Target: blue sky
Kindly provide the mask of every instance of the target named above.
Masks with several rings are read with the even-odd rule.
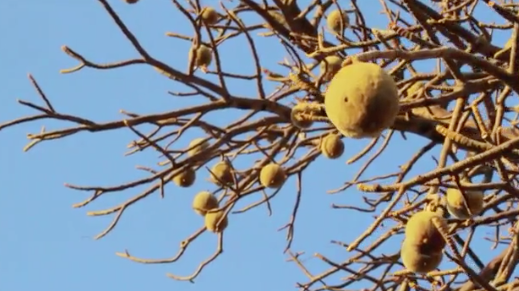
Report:
[[[164,275],[169,272],[179,275],[190,275],[200,262],[213,253],[216,247],[216,235],[204,233],[177,263],[162,265],[141,265],[116,256],[115,252],[129,250],[133,255],[146,258],[167,258],[175,254],[182,240],[203,225],[203,219],[191,211],[190,204],[194,193],[215,187],[204,180],[207,173],[200,173],[198,183],[191,188],[181,189],[172,185],[166,186],[166,199],[154,194],[129,208],[114,231],[96,242],[92,239],[109,224],[114,216],[88,217],[85,212],[113,207],[145,189],[139,187],[120,193],[109,194],[84,208],[75,209],[70,206],[85,199],[90,195],[65,188],[64,183],[83,185],[115,185],[144,177],[145,173],[136,169],[135,165],[154,166],[158,161],[156,152],[148,151],[125,157],[126,145],[137,137],[128,129],[93,134],[84,133],[58,140],[41,143],[28,152],[21,152],[27,141],[26,134],[38,132],[44,124],[48,131],[71,125],[46,120],[17,126],[0,132],[2,147],[0,154],[0,182],[3,186],[0,195],[0,230],[0,290],[13,291],[44,290],[115,290],[134,291],[152,289],[158,291],[180,288],[184,290],[203,290],[224,288],[229,291],[289,290],[308,280],[283,252],[285,245],[285,233],[275,231],[289,221],[295,196],[295,178],[291,178],[272,202],[274,215],[269,217],[264,206],[230,217],[230,225],[225,235],[224,254],[204,270],[194,284],[173,281]],[[86,69],[67,75],[60,74],[59,70],[75,66],[77,62],[61,51],[60,47],[65,44],[94,62],[111,62],[139,56],[97,1],[22,1],[0,1],[0,33],[2,37],[0,60],[1,97],[0,123],[35,112],[16,103],[20,99],[42,104],[26,76],[32,73],[59,112],[77,115],[100,122],[122,119],[119,109],[145,114],[163,112],[206,102],[201,97],[175,98],[166,92],[186,89],[143,65],[104,71]],[[340,187],[343,182],[352,179],[366,158],[351,166],[344,162],[368,144],[370,140],[346,141],[346,152],[342,159],[331,161],[320,157],[303,176],[303,196],[295,231],[294,252],[305,251],[301,258],[315,276],[330,267],[313,256],[316,251],[338,262],[352,256],[329,240],[353,241],[373,220],[373,214],[360,214],[351,210],[331,209],[330,204],[360,204],[362,194],[353,188],[339,194],[329,195],[326,191]],[[191,29],[169,1],[143,1],[135,5],[127,5],[122,1],[110,1],[123,20],[153,56],[180,70],[186,67],[189,43],[166,37],[164,32],[171,31],[191,35]],[[424,141],[412,137],[408,142],[394,140],[387,151],[363,177],[396,171]],[[245,47],[242,39],[222,45],[221,52],[226,71],[254,73],[249,50]],[[285,54],[275,41],[257,38],[265,67],[276,70],[276,64]],[[379,2],[372,0],[360,3],[370,25],[385,28],[386,18],[379,14]],[[209,115],[208,121],[223,124],[239,119],[244,112],[231,111]],[[255,96],[255,89],[251,82],[229,82],[233,92],[245,96]],[[475,246],[485,262],[495,253],[488,251],[489,243],[480,239]],[[427,172],[435,166],[428,156],[416,168],[413,173]],[[190,131],[177,144],[181,148],[203,132]],[[399,247],[399,236],[380,251],[390,254]],[[251,165],[252,159],[243,159],[237,165],[244,169]],[[508,35],[501,34],[492,43],[502,44]],[[339,273],[329,283],[337,283],[347,274]],[[481,230],[477,236],[488,235],[490,230]],[[261,198],[257,195],[245,201],[249,203]],[[359,283],[353,289],[367,286]],[[373,198],[379,194],[366,194]]]

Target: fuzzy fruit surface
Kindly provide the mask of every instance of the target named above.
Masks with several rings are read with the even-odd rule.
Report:
[[[447,229],[447,224],[444,218],[439,215],[438,213],[425,210],[413,214],[406,223],[405,232],[405,239],[407,243],[415,246],[419,249],[421,253],[427,254],[439,252],[445,247],[446,243],[443,237],[433,221],[434,219],[439,223],[441,228]]]
[[[322,77],[327,81],[331,80],[336,73],[340,70],[342,63],[343,59],[340,57],[333,55],[325,58],[325,60],[321,62],[320,67],[320,74],[325,76]]]
[[[208,210],[214,209],[219,207],[217,206],[219,206],[217,198],[209,192],[207,191],[204,191],[200,192],[194,197],[192,207],[194,211],[198,214],[202,216],[205,216]]]
[[[218,233],[223,231],[227,228],[228,224],[228,220],[226,216],[220,223],[218,223],[223,216],[225,212],[222,210],[221,211],[213,212],[207,212],[205,216],[205,225],[208,231],[215,233]]]
[[[226,185],[233,184],[234,180],[232,171],[232,167],[229,162],[225,161],[220,161],[211,168],[210,180],[214,183],[219,186],[221,186],[222,182]]]
[[[196,179],[196,173],[193,169],[189,168],[187,169],[186,169],[182,172],[174,177],[173,180],[176,185],[180,187],[189,187],[193,185]]]
[[[484,202],[484,195],[482,191],[464,191],[465,195],[458,189],[448,188],[446,192],[446,196],[447,208],[450,214],[455,217],[459,219],[467,219],[474,216],[480,214],[483,208]],[[468,208],[464,205],[467,204]],[[470,212],[468,211],[470,208]]]
[[[272,163],[263,167],[260,173],[260,182],[264,187],[273,188],[278,188],[282,186],[286,179],[286,175],[283,168],[277,164]]]
[[[426,254],[420,252],[419,248],[412,244],[404,240],[401,247],[401,256],[402,262],[406,268],[410,271],[417,273],[425,273],[433,271],[439,266],[443,258],[442,252],[434,252]]]
[[[341,68],[332,79],[325,94],[325,110],[330,121],[344,136],[357,139],[364,138],[371,138],[379,136],[382,131],[390,127],[394,122],[399,111],[399,100],[397,87],[392,77],[376,64],[361,62],[356,62]]]
[[[345,11],[342,11],[342,23],[341,20],[341,11],[339,10],[333,10],[327,17],[327,25],[329,29],[337,33],[341,33],[346,28],[349,26],[349,18]]]
[[[188,156],[190,157],[202,152],[208,148],[210,146],[209,145],[205,140],[204,142],[204,138],[197,138],[193,140],[192,140],[188,146],[190,149],[188,152]]]
[[[321,147],[321,153],[326,157],[330,159],[336,159],[340,157],[344,152],[345,147],[343,142],[338,135],[333,134],[329,134],[322,140]]]

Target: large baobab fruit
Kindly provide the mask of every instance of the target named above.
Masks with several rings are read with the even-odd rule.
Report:
[[[334,75],[339,71],[342,65],[343,59],[338,56],[332,55],[327,57],[321,62],[320,67],[320,74],[323,75],[323,80],[327,81],[331,80]]]
[[[198,49],[196,51],[196,57],[194,63],[195,66],[204,70],[211,64],[212,60],[212,50],[208,47],[205,45],[200,45]],[[189,56],[189,60],[190,62],[193,57],[193,52],[195,48],[194,47],[190,49]]]
[[[325,109],[330,121],[344,136],[357,139],[379,136],[382,131],[393,125],[399,111],[399,100],[397,87],[392,77],[384,71],[381,67],[373,63],[355,62],[341,68],[332,79],[325,94]]]
[[[201,18],[205,23],[210,24],[208,25],[214,24],[218,21],[219,17],[218,13],[214,8],[210,7],[206,7],[202,9],[201,14]]]
[[[343,142],[338,135],[334,134],[330,134],[323,138],[323,139],[320,146],[321,152],[324,156],[330,159],[336,159],[340,157],[344,152],[345,147]]]
[[[201,191],[194,197],[192,207],[194,211],[198,214],[202,216],[205,216],[208,210],[218,208],[218,201],[216,197],[209,192],[207,191]]]
[[[222,210],[218,210],[220,211],[216,211],[212,212],[210,211],[206,213],[205,218],[205,225],[207,229],[208,230],[214,233],[218,233],[223,232],[228,225],[228,220],[226,216],[220,223],[220,221],[223,216],[225,212]]]
[[[191,150],[188,150],[188,156],[190,157],[202,152],[208,148],[210,146],[209,145],[205,140],[204,138],[197,138],[193,140],[192,140],[188,146],[188,148]]]
[[[327,25],[329,29],[337,33],[342,33],[349,25],[349,18],[345,11],[343,11],[337,10],[333,10],[327,17]]]
[[[265,166],[261,169],[259,179],[262,186],[275,189],[281,187],[285,181],[287,177],[285,172],[283,168],[279,165],[274,163],[270,163]]]
[[[446,191],[446,199],[447,209],[450,214],[455,217],[459,219],[467,219],[474,216],[478,215],[482,211],[484,202],[484,195],[483,191],[464,191],[465,197],[459,189],[449,188]]]
[[[432,253],[441,251],[445,246],[446,242],[433,220],[436,220],[440,228],[447,231],[447,224],[444,218],[438,213],[425,210],[413,214],[406,223],[405,232],[405,240],[419,249],[421,253]]]
[[[220,161],[211,168],[210,175],[210,181],[214,183],[219,186],[222,186],[222,182],[225,185],[229,185],[234,183],[233,172],[232,165],[227,161]]]
[[[421,253],[418,247],[404,240],[401,247],[401,253],[400,251],[402,262],[407,270],[417,273],[427,273],[435,270],[440,264],[442,260],[443,256],[441,251],[437,252],[427,253]]]
[[[193,169],[189,167],[184,170],[173,178],[174,183],[178,186],[183,187],[189,187],[193,185],[196,179],[196,173]]]

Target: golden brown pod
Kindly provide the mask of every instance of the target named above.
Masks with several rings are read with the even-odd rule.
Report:
[[[327,81],[331,80],[334,75],[339,71],[342,66],[343,59],[342,58],[338,56],[333,55],[327,57],[321,62],[320,67],[320,74],[323,75],[323,80]]]
[[[214,8],[210,7],[204,7],[201,12],[201,19],[206,23],[212,25],[210,24],[214,24],[218,21],[219,17],[218,13]]]
[[[405,240],[410,244],[417,246],[422,253],[432,253],[441,251],[445,247],[446,243],[443,237],[433,222],[433,218],[439,223],[441,228],[445,230],[447,229],[447,224],[444,218],[438,213],[425,210],[413,214],[407,222],[405,229]]]
[[[196,172],[191,168],[187,168],[179,174],[174,177],[173,180],[176,185],[182,187],[189,187],[193,185],[196,179]]]
[[[231,185],[234,183],[233,170],[232,165],[227,161],[220,161],[211,168],[210,177],[210,181],[214,183],[219,186],[222,186],[222,182],[225,185]]]
[[[340,10],[333,10],[327,17],[327,25],[329,29],[337,33],[340,33],[344,31],[349,25],[349,18],[346,12],[342,10],[342,16]]]
[[[212,50],[208,47],[205,45],[200,45],[200,47],[195,51],[197,51],[196,56],[194,63],[195,66],[203,69],[208,67],[211,64],[212,60]],[[190,62],[193,56],[194,47],[190,49],[189,54],[189,60]]]
[[[194,211],[198,214],[202,216],[205,216],[208,210],[214,209],[219,207],[217,206],[219,206],[217,198],[209,192],[207,191],[202,191],[195,195],[195,196],[193,200],[192,207]]]
[[[427,273],[435,270],[440,264],[443,258],[443,254],[441,251],[429,253],[425,254],[420,252],[419,248],[414,245],[409,243],[405,239],[401,247],[401,253],[400,251],[402,262],[407,270],[417,273]]]
[[[483,208],[484,204],[484,195],[483,191],[464,191],[465,197],[459,189],[451,188],[446,189],[446,199],[448,212],[453,216],[459,219],[467,219],[474,216],[480,214]]]
[[[291,110],[291,120],[293,125],[301,129],[305,129],[309,128],[313,125],[313,121],[301,116],[301,114],[308,114],[310,113],[306,110],[306,106],[304,102],[301,102],[294,106]]]
[[[227,228],[228,224],[228,218],[226,217],[219,223],[220,220],[223,216],[225,212],[222,210],[218,211],[212,212],[207,212],[205,216],[205,227],[206,227],[208,231],[210,231],[214,233],[218,233],[222,232]]]
[[[322,155],[330,159],[336,159],[340,157],[344,152],[345,147],[343,141],[341,140],[339,135],[334,134],[330,134],[323,138],[323,139],[321,143],[321,147],[320,147]]]
[[[260,182],[264,187],[273,188],[273,189],[281,187],[285,181],[287,177],[285,172],[283,168],[279,165],[274,163],[270,163],[265,166],[261,169],[259,178]]]
[[[209,146],[209,145],[205,140],[204,142],[205,138],[197,138],[193,140],[192,140],[188,146],[190,149],[188,152],[188,156],[190,157],[202,152],[206,150]]]
[[[341,68],[332,79],[325,94],[325,109],[331,123],[345,136],[356,139],[372,137],[378,137],[382,131],[393,125],[399,111],[399,100],[397,87],[392,77],[384,71],[381,67],[373,63],[355,62]]]

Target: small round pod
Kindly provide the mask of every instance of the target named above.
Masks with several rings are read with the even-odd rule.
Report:
[[[217,198],[209,192],[207,191],[202,191],[195,195],[195,196],[193,200],[192,207],[194,211],[198,214],[202,216],[205,216],[207,212],[208,211],[212,209],[218,208],[219,204]]]
[[[193,169],[189,167],[177,175],[173,178],[173,181],[177,186],[186,188],[192,186],[194,183],[196,179],[196,173]]]
[[[281,187],[285,181],[287,177],[284,169],[279,165],[275,163],[271,163],[264,166],[261,170],[259,179],[262,186],[269,188],[275,189]]]
[[[327,81],[331,80],[334,75],[339,71],[342,66],[343,58],[342,58],[338,56],[332,55],[327,57],[321,62],[320,67],[320,74],[323,75],[323,80]]]
[[[346,12],[347,11],[342,11],[342,14],[340,10],[336,9],[331,12],[327,17],[327,27],[331,30],[337,33],[340,33],[344,31],[349,25],[349,18]]]
[[[226,216],[220,223],[220,221],[225,213],[223,210],[219,210],[221,211],[216,211],[212,212],[210,211],[206,213],[205,218],[205,226],[207,230],[214,233],[218,233],[222,232],[226,229],[228,225],[228,220]]]
[[[399,104],[398,89],[392,77],[376,64],[363,62],[355,62],[341,68],[332,79],[325,94],[325,110],[330,121],[344,136],[356,139],[378,137],[382,131],[392,126],[398,114],[400,108]]]
[[[300,115],[300,114],[304,113],[309,114],[306,109],[306,106],[304,102],[300,103],[291,108],[291,118],[292,124],[300,129],[305,129],[309,128],[313,125],[313,121],[311,120],[306,119]]]
[[[421,253],[418,247],[404,240],[402,244],[400,253],[402,261],[407,270],[417,273],[427,273],[435,270],[440,264],[443,258],[443,254],[441,251],[437,252],[427,253],[429,254]]]
[[[214,183],[219,186],[222,186],[222,182],[225,185],[232,185],[234,182],[233,169],[231,164],[227,161],[221,161],[216,164],[210,169],[210,181]]]
[[[484,204],[484,195],[483,191],[464,191],[465,195],[458,189],[452,188],[448,188],[446,191],[446,199],[447,209],[450,214],[455,217],[459,219],[468,219],[472,217],[480,214],[483,208]]]
[[[211,64],[212,60],[212,50],[208,47],[207,46],[202,44],[199,47],[196,51],[196,58],[194,62],[195,66],[203,69],[208,67]],[[195,49],[194,47],[190,49],[189,54],[189,60],[190,62],[193,57],[193,52]]]
[[[188,146],[189,150],[188,151],[188,156],[191,157],[204,151],[209,147],[209,143],[207,141],[203,141],[206,139],[204,138],[197,138],[193,140],[192,140]]]
[[[405,240],[419,249],[421,253],[432,253],[441,251],[446,246],[446,242],[438,229],[433,222],[434,219],[439,223],[441,228],[445,230],[447,229],[447,224],[444,218],[439,213],[425,210],[413,214],[406,223],[405,230]]]
[[[206,23],[210,25],[215,24],[219,19],[219,15],[217,11],[213,8],[208,6],[203,8],[200,15],[202,20]]]
[[[340,157],[344,152],[345,147],[343,141],[341,140],[339,135],[334,134],[330,134],[323,138],[321,142],[321,147],[320,145],[321,153],[327,158],[332,159],[336,159]]]

